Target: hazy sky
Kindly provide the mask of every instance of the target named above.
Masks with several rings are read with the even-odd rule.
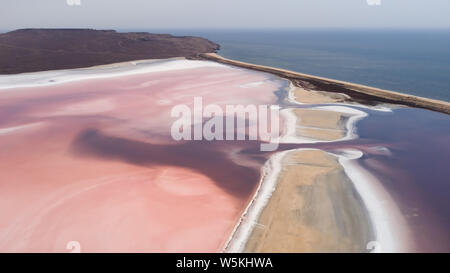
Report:
[[[328,27],[343,27],[408,28],[450,28],[450,0],[0,0],[0,30],[9,30],[28,27],[79,27],[121,29],[185,28],[233,28]],[[81,1],[81,5],[71,5],[67,3]],[[367,3],[381,1],[381,5],[371,5]]]

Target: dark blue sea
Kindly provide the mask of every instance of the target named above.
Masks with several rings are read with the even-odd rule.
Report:
[[[334,79],[353,82],[390,90],[431,98],[450,101],[450,30],[309,30],[284,30],[147,30],[153,32],[161,32],[179,35],[194,35],[207,38],[221,45],[220,55],[229,58],[257,64],[272,66]]]

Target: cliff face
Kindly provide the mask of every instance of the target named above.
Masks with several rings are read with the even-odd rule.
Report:
[[[195,58],[198,54],[215,52],[219,49],[219,45],[203,38],[186,36],[178,37],[166,34],[153,34],[141,32],[121,33],[111,30],[75,29],[21,29],[0,35],[0,74],[10,74],[48,70],[86,67],[96,65],[143,59],[154,59],[176,57]]]

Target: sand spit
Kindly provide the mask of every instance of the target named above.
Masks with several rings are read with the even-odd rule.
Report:
[[[401,104],[409,106],[423,108],[444,113],[450,114],[450,103],[396,92],[381,89],[358,84],[330,79],[287,70],[283,69],[266,66],[252,64],[224,58],[218,54],[212,53],[207,53],[205,54],[200,54],[200,57],[218,62],[260,71],[271,73],[290,80],[294,82],[297,80],[301,81],[305,81],[309,83],[314,83],[318,82],[322,85],[327,85],[328,88],[339,90],[343,90],[340,94],[344,91],[359,96],[365,96],[371,99],[377,99],[383,102]]]
[[[256,191],[254,199],[250,203],[226,245],[223,251],[232,252],[404,252],[413,248],[408,243],[409,233],[402,215],[397,206],[387,192],[375,178],[366,171],[359,167],[357,161],[362,155],[361,151],[346,150],[333,154],[315,149],[298,149],[274,154],[264,167],[260,188]],[[283,135],[279,141],[283,143],[314,143],[357,139],[356,122],[369,115],[361,109],[367,108],[379,111],[392,111],[385,107],[362,107],[339,103],[338,95],[324,101],[331,104],[322,106],[312,106],[308,108],[288,108],[281,111],[285,126]],[[304,101],[296,87],[291,86],[288,97],[289,103],[320,102],[325,93],[310,92]]]
[[[293,151],[286,151],[274,154],[263,168],[261,183],[252,200],[244,213],[224,249],[228,252],[365,252],[367,243],[374,239],[369,217],[361,200],[336,157],[319,150],[301,149]],[[288,143],[314,143],[355,138],[354,125],[356,121],[366,116],[364,112],[344,106],[325,106],[324,109],[284,109],[281,113],[285,121],[285,131],[279,142]],[[345,116],[346,124],[340,121]]]
[[[301,149],[287,153],[282,159],[282,169],[278,175],[277,188],[273,193],[269,202],[262,212],[243,251],[247,252],[365,252],[367,243],[374,240],[365,208],[358,194],[354,192],[351,180],[346,176],[343,168],[339,163],[336,157],[319,150]]]
[[[294,109],[293,112],[297,117],[297,121],[296,134],[299,136],[315,139],[327,141],[332,141],[336,140],[341,139],[345,136],[345,129],[342,123],[343,115],[342,113],[334,111],[329,111],[313,109]]]
[[[259,253],[272,252],[406,252],[414,248],[409,240],[411,236],[401,213],[389,195],[375,178],[359,166],[357,161],[362,155],[361,151],[343,150],[338,155],[315,149],[298,149],[279,153],[271,157],[263,169],[262,182],[225,247],[224,252],[254,252]]]
[[[292,91],[293,97],[297,102],[305,104],[314,104],[331,103],[342,102],[350,98],[344,94],[335,93],[320,91],[308,90],[304,88],[292,85],[293,90]]]

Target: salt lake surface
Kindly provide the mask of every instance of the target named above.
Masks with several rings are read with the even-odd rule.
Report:
[[[357,160],[358,165],[371,174],[395,202],[412,236],[411,251],[450,251],[449,179],[450,175],[450,119],[447,115],[419,109],[401,108],[386,111],[341,104],[297,105],[287,102],[288,83],[284,80],[262,73],[206,62],[178,60],[169,60],[137,64],[131,68],[123,66],[26,74],[0,79],[0,251],[66,251],[67,242],[78,241],[83,251],[221,251],[259,184],[262,167],[272,153],[260,152],[258,141],[174,141],[170,136],[170,127],[174,119],[170,116],[171,108],[178,104],[192,105],[194,96],[202,96],[205,104],[279,104],[284,108],[322,107],[346,112],[349,119],[356,113],[363,113],[347,139],[331,142],[296,142],[280,144],[279,151],[302,148],[316,148],[340,155],[348,151],[361,151],[362,157]]]

